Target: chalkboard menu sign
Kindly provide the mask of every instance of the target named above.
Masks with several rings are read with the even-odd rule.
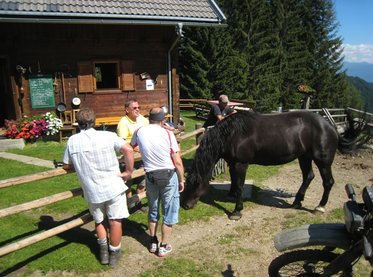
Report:
[[[53,83],[53,79],[51,75],[35,75],[29,77],[30,95],[32,108],[51,108],[55,107],[55,100]]]

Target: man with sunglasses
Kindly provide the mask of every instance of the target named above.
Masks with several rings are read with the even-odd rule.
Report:
[[[126,101],[124,105],[125,111],[125,116],[121,118],[118,124],[117,128],[117,132],[118,136],[124,139],[128,143],[130,143],[133,135],[136,130],[141,127],[149,124],[149,120],[140,114],[140,107],[138,101],[135,99],[131,99]],[[139,198],[141,199],[145,197],[145,179],[143,176],[135,179],[136,180],[131,180],[127,181],[127,185],[129,188],[126,193],[128,198],[132,197],[131,186],[133,183],[137,183],[136,193],[139,194]],[[135,169],[142,168],[142,162],[135,162]],[[139,149],[135,147],[134,151],[139,151]]]

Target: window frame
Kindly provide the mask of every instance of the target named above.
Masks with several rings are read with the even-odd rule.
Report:
[[[93,93],[116,93],[114,92],[120,93],[122,92],[121,85],[121,79],[120,64],[120,60],[93,60],[92,62],[93,82]],[[97,88],[97,82],[95,70],[96,70],[96,64],[115,64],[116,76],[116,83],[117,87],[113,88]]]
[[[136,82],[135,77],[136,75],[133,69],[134,68],[134,64],[133,60],[107,59],[91,59],[93,60],[78,61],[77,65],[78,67],[78,74],[77,78],[78,84],[78,93],[85,94],[83,93],[94,94],[119,93],[131,91],[136,91]],[[98,89],[97,86],[95,71],[96,64],[102,63],[113,63],[116,65],[117,83],[118,87],[110,89]]]

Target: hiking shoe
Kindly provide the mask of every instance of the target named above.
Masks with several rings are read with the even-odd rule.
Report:
[[[154,253],[153,254],[157,252],[158,248],[158,243],[156,242],[151,242],[148,249],[150,253]]]
[[[167,245],[161,245],[158,250],[158,256],[160,257],[164,257],[168,255],[172,250],[172,248],[170,244],[165,244]]]
[[[110,251],[109,258],[109,265],[112,267],[114,267],[118,262],[121,256],[122,255],[121,250],[118,250],[114,251]]]
[[[100,244],[99,247],[100,251],[99,256],[101,264],[105,265],[109,263],[109,256],[108,245],[106,244]]]

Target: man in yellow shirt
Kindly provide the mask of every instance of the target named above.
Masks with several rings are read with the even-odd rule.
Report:
[[[125,116],[121,118],[118,124],[117,128],[117,132],[118,136],[126,140],[127,143],[130,143],[133,135],[138,128],[145,126],[149,124],[149,120],[140,114],[140,109],[138,101],[134,99],[131,99],[126,101],[124,105],[125,109]],[[136,192],[139,196],[140,199],[144,198],[145,194],[145,177],[140,177],[135,180],[137,184]],[[126,184],[129,188],[127,191],[127,198],[132,196],[131,190],[131,186],[134,180],[129,180]],[[135,169],[142,167],[142,162],[135,162]],[[133,150],[139,151],[138,147]]]
[[[135,131],[140,127],[148,125],[149,123],[148,119],[144,117],[144,116],[140,114],[140,108],[138,103],[137,100],[132,99],[125,102],[125,110],[126,116],[122,117],[118,124],[117,129],[117,133],[119,137],[121,137],[126,140],[127,143],[131,143],[130,142]]]

